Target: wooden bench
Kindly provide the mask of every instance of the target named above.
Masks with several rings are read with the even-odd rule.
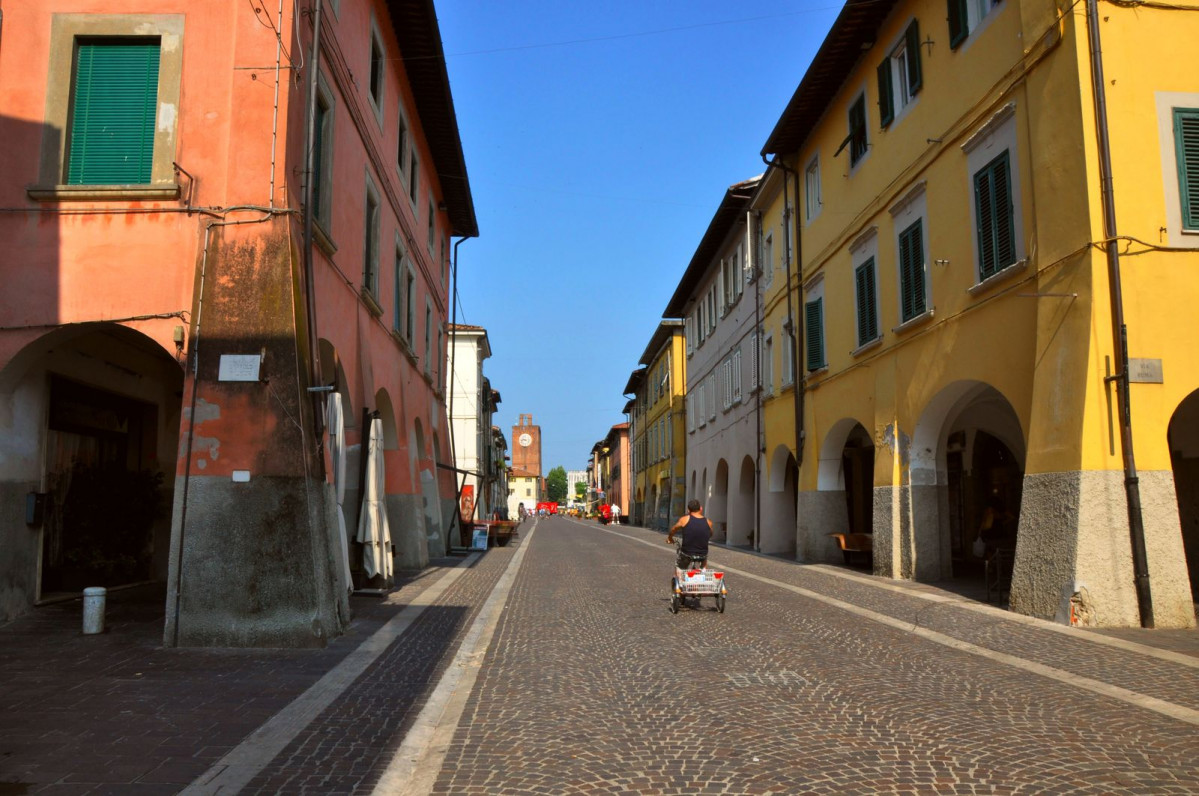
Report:
[[[873,550],[873,535],[866,533],[835,533],[827,535],[836,540],[843,554],[844,560],[847,565],[851,563],[851,559],[854,554],[862,554],[868,564],[872,560]]]

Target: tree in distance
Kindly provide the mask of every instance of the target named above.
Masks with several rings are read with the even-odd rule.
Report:
[[[549,502],[560,503],[565,501],[567,494],[567,477],[564,467],[559,466],[550,470],[546,478],[546,485]]]
[[[584,501],[586,496],[587,486],[586,482],[582,481],[579,481],[574,484],[576,500],[580,502]]]

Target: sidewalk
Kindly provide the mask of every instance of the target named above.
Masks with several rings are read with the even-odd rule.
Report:
[[[408,681],[407,689],[388,683],[389,704],[365,707],[388,709],[356,729],[369,734],[385,723],[392,728],[418,705],[437,677],[438,664],[452,655],[456,640],[511,555],[508,546],[477,559],[438,559],[420,573],[400,573],[399,588],[385,598],[353,596],[353,621],[345,633],[320,650],[162,648],[164,586],[156,585],[115,592],[109,595],[105,635],[81,635],[81,601],[49,605],[0,628],[0,794],[177,794],[349,656],[416,598],[459,567],[470,567],[394,647],[425,664],[396,674]],[[273,779],[253,783],[268,793],[283,789],[287,774],[275,771]]]

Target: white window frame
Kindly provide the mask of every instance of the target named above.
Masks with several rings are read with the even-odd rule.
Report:
[[[739,404],[742,400],[742,387],[743,383],[741,347],[739,345],[733,353],[731,360],[731,369],[733,382],[732,399],[734,404]]]
[[[710,400],[708,401],[709,421],[715,421],[717,413],[716,402],[717,389],[716,382],[716,374],[714,371],[708,375],[708,389],[707,391],[710,395]]]
[[[820,166],[819,153],[815,153],[808,162],[804,171],[804,208],[805,220],[808,224],[813,221],[819,216],[822,206],[820,175]]]
[[[382,204],[379,192],[368,169],[366,173],[364,199],[364,214],[362,276],[362,289],[378,302],[379,268],[380,233],[382,222]],[[373,219],[370,210],[372,203],[374,207]]]
[[[721,375],[723,390],[723,407],[726,411],[731,408],[733,404],[732,391],[732,362],[731,357],[724,360],[721,367]]]
[[[774,391],[773,378],[773,332],[765,334],[761,363],[762,391],[768,395],[772,395]]]
[[[780,374],[780,387],[784,388],[794,384],[795,360],[794,356],[795,336],[793,332],[789,333],[784,329],[780,335],[782,344],[781,349]],[[805,300],[809,299],[805,295]]]
[[[975,175],[1006,150],[1008,154],[1010,184],[1013,209],[1013,230],[1015,261],[1013,265],[1018,266],[1027,261],[1023,219],[1021,178],[1015,103],[1009,103],[994,114],[960,146],[967,156],[966,188],[970,206],[971,258],[974,265],[975,289],[983,285],[978,251],[977,204],[974,194]],[[1019,270],[1008,267],[1001,269],[986,280],[986,284],[992,284]],[[926,247],[929,239],[927,219],[924,226]],[[926,250],[926,261],[932,257]]]
[[[1164,197],[1168,245],[1175,248],[1199,248],[1199,230],[1188,229],[1184,225],[1179,178],[1180,172],[1177,155],[1177,144],[1174,132],[1174,109],[1199,109],[1199,93],[1157,92],[1155,96]]]
[[[426,307],[425,322],[424,359],[424,370],[425,374],[431,376],[432,372],[431,364],[432,354],[432,328],[434,316],[432,302],[426,296],[425,309]]]
[[[850,245],[851,265],[851,273],[856,275],[857,269],[869,260],[873,258],[873,274],[875,289],[875,298],[874,305],[876,336],[873,340],[857,340],[857,331],[860,327],[856,278],[854,285],[854,313],[855,317],[854,338],[857,343],[854,353],[881,340],[883,333],[883,328],[879,303],[879,267],[877,227],[872,226]],[[897,273],[899,269],[898,252],[895,260]],[[826,338],[826,361],[828,358],[828,347]],[[824,291],[821,286],[821,297]]]
[[[906,324],[929,315],[933,311],[931,273],[930,232],[924,181],[920,182],[907,192],[890,210],[894,235],[895,264],[896,318],[900,321],[895,329],[903,328]],[[921,224],[922,248],[923,258],[924,310],[911,319],[903,321],[902,270],[900,243],[900,236],[919,220]],[[971,198],[971,209],[975,203]],[[970,227],[973,227],[973,215]],[[978,238],[976,232],[972,238]]]
[[[760,366],[761,362],[761,335],[755,331],[750,337],[750,391],[754,392],[760,389],[761,370]]]
[[[367,62],[365,91],[369,104],[380,127],[384,127],[384,115],[385,99],[387,91],[387,51],[377,22],[373,15],[370,21],[369,44],[366,49]],[[374,76],[374,52],[377,47],[380,56],[378,96],[372,91],[372,84]]]

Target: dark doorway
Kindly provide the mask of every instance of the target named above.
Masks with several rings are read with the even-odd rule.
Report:
[[[1183,545],[1191,586],[1192,599],[1199,603],[1199,391],[1192,393],[1183,401],[1175,412],[1168,427],[1168,438]]]
[[[873,493],[874,445],[869,436],[861,425],[857,425],[849,435],[842,453],[842,461],[849,532],[854,533],[873,534]]]

